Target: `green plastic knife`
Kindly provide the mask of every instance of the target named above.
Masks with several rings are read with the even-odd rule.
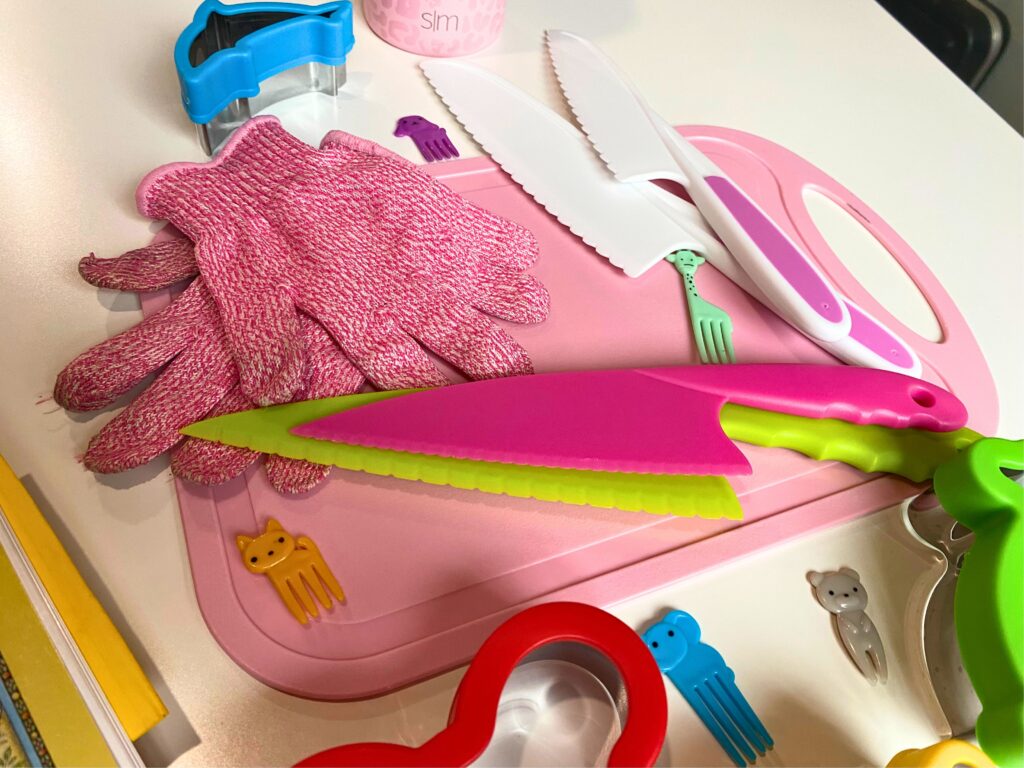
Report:
[[[734,492],[724,476],[655,474],[565,469],[453,458],[329,442],[290,434],[293,428],[329,415],[420,390],[400,390],[361,394],[287,404],[221,416],[193,424],[181,430],[185,435],[271,454],[380,475],[525,498],[671,515],[740,519],[743,513]],[[970,429],[942,432],[854,424],[834,419],[816,419],[726,404],[720,414],[723,429],[731,439],[763,446],[789,448],[816,459],[841,461],[867,472],[893,472],[918,483],[931,477],[936,467],[954,457],[963,448],[981,437]]]

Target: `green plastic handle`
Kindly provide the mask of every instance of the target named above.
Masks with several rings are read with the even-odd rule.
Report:
[[[965,668],[983,706],[975,728],[980,747],[1002,768],[1024,765],[1024,488],[1005,474],[1003,470],[1024,471],[1024,441],[987,438],[976,443],[953,460],[939,468],[934,477],[935,492],[947,512],[974,532],[974,543],[964,557],[955,592],[954,613],[958,641]]]
[[[834,419],[818,419],[768,411],[727,403],[721,411],[721,422],[726,435],[735,440],[761,446],[788,448],[814,459],[840,461],[866,472],[887,472],[899,475],[915,482],[922,482],[932,477],[937,467],[955,457],[964,448],[980,439],[982,435],[965,428],[950,432],[934,432],[916,429],[895,429],[882,426],[856,424]]]

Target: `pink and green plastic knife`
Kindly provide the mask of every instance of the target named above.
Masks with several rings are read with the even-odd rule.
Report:
[[[807,365],[740,365],[732,366],[686,366],[555,373],[498,379],[428,390],[346,411],[293,429],[296,435],[362,446],[466,459],[582,470],[695,475],[740,475],[750,473],[749,461],[721,429],[720,412],[725,402],[792,415],[898,428],[951,431],[964,426],[968,414],[960,401],[942,388],[916,379],[870,369]]]
[[[733,366],[691,366],[556,373],[482,381],[429,390],[371,393],[273,407],[218,417],[186,427],[184,434],[270,453],[379,474],[526,497],[673,514],[738,517],[738,504],[724,477],[751,473],[750,463],[732,440],[793,449],[815,458],[840,460],[869,472],[892,471],[919,482],[979,436],[964,427],[968,413],[957,397],[930,383],[885,371],[837,366],[789,365],[741,365]]]

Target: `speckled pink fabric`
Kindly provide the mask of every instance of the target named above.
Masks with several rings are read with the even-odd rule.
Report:
[[[536,322],[547,316],[548,296],[542,285],[524,272],[537,257],[537,243],[526,229],[472,205],[411,163],[369,141],[332,131],[317,151],[287,133],[274,117],[249,120],[233,137],[215,160],[205,164],[176,164],[156,170],[145,179],[136,194],[140,210],[150,217],[167,219],[196,243],[196,261],[222,318],[227,340],[239,368],[242,391],[251,401],[264,405],[294,399],[305,377],[306,355],[298,321],[302,311],[321,324],[372,384],[385,389],[446,383],[423,348],[429,349],[473,378],[530,373],[533,368],[523,347],[486,315],[522,322]]]
[[[96,472],[115,472],[141,465],[171,447],[171,469],[177,476],[205,484],[217,484],[237,476],[260,457],[256,452],[180,436],[177,430],[193,421],[253,407],[240,390],[237,372],[209,293],[199,277],[167,309],[76,358],[59,376],[54,394],[58,403],[71,410],[91,410],[108,405],[150,373],[169,362],[152,385],[93,438],[83,459],[86,466]],[[178,239],[147,246],[113,259],[84,258],[79,271],[92,285],[123,290],[156,290],[197,274],[191,241]],[[347,360],[323,329],[306,315],[300,318],[310,363],[301,398],[329,397],[358,391],[364,380],[360,372]],[[328,467],[271,456],[266,458],[265,469],[272,484],[281,492],[296,493],[310,490],[327,475]]]
[[[314,399],[354,393],[362,386],[364,379],[360,372],[347,360],[323,329],[307,316],[301,316],[301,322],[311,364],[308,368],[310,378],[297,399]],[[186,437],[171,453],[171,467],[174,475],[207,485],[214,485],[236,477],[260,457],[256,452]],[[310,490],[328,476],[329,467],[271,455],[265,457],[264,467],[271,484],[279,491],[294,494]],[[207,417],[248,409],[254,406],[244,396],[236,381],[235,385]]]
[[[173,473],[207,485],[237,476],[260,457],[254,452],[180,437],[178,429],[199,419],[253,407],[251,392],[263,393],[261,402],[327,397],[358,391],[366,378],[381,389],[446,384],[420,343],[476,379],[533,371],[525,351],[483,313],[517,322],[537,322],[547,315],[546,289],[524,272],[536,259],[536,245],[528,231],[469,204],[401,158],[370,142],[337,132],[327,135],[319,152],[293,138],[272,119],[257,118],[240,131],[217,160],[203,165],[181,164],[160,169],[145,180],[139,191],[139,206],[146,214],[167,218],[196,240],[175,239],[132,251],[114,259],[83,258],[79,271],[90,284],[120,290],[149,291],[201,274],[168,308],[74,359],[57,378],[55,401],[72,411],[102,409],[157,370],[156,380],[92,439],[83,461],[96,472],[114,472],[138,466],[171,448]],[[286,493],[306,491],[326,476],[326,467],[269,456],[264,466],[273,485]]]

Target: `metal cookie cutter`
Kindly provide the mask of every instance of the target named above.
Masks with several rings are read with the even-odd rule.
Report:
[[[954,601],[957,584],[965,553],[970,549],[974,541],[974,534],[945,511],[933,494],[927,494],[911,503],[904,513],[905,519],[918,539],[941,555],[945,565],[942,575],[932,588],[928,598],[924,615],[923,640],[925,659],[935,694],[955,737],[967,734],[973,731],[981,705],[964,668],[957,638],[954,617]]]
[[[175,45],[174,57],[181,88],[183,105],[190,119],[196,124],[204,150],[211,156],[234,130],[256,113],[276,102],[309,92],[319,92],[334,96],[346,80],[346,58],[354,43],[352,28],[352,8],[349,0],[339,0],[315,6],[268,2],[227,5],[215,0],[206,0],[198,8],[192,22],[183,30]]]
[[[347,744],[320,752],[299,762],[295,768],[322,768],[342,766],[403,766],[576,765],[607,761],[608,766],[654,766],[664,741],[669,709],[660,670],[646,645],[630,627],[600,608],[573,602],[554,602],[528,607],[505,622],[484,642],[464,675],[453,700],[447,727],[418,747],[380,743]]]

